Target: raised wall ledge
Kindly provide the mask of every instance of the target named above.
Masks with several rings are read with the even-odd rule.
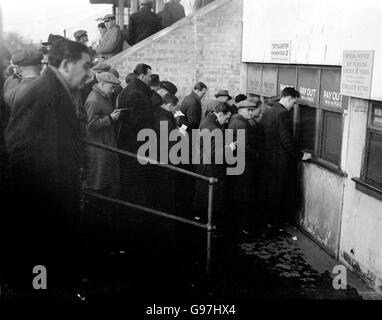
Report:
[[[219,8],[232,1],[233,0],[216,0],[205,6],[195,11],[168,27],[164,29],[141,41],[133,46],[122,51],[104,62],[110,65],[114,65],[116,60],[119,60],[122,56],[132,54],[138,51],[151,44],[152,42],[165,37],[169,33],[170,33],[179,28],[188,24],[194,20],[205,15],[214,10]],[[227,21],[239,21],[237,20],[233,19]],[[220,20],[219,18],[215,20]],[[223,19],[226,21],[228,19]]]
[[[377,187],[373,186],[359,178],[355,177],[354,176],[351,180],[355,182],[356,188],[357,190],[362,192],[381,201],[382,201],[382,189],[381,189]]]

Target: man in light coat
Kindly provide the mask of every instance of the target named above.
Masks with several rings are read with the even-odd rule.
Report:
[[[107,14],[103,19],[103,21],[107,27],[107,31],[103,38],[100,40],[100,44],[96,47],[95,52],[100,56],[101,60],[105,60],[117,54],[122,51],[123,47],[123,43],[122,34],[120,28],[115,21],[115,16],[111,14]]]
[[[121,110],[114,110],[111,99],[111,95],[120,82],[114,75],[109,72],[103,72],[98,77],[98,83],[94,85],[92,90],[87,99],[84,106],[88,116],[86,128],[86,137],[91,141],[98,143],[105,144],[112,147],[117,147],[116,134],[116,129],[117,123]],[[119,185],[119,159],[117,154],[98,148],[91,146],[87,146],[87,165],[86,184],[87,188],[105,195],[114,197],[118,195]]]

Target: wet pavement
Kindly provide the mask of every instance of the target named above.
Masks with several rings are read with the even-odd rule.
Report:
[[[205,231],[178,225],[176,234],[168,238],[147,237],[148,230],[140,234],[135,234],[136,240],[123,248],[90,257],[80,285],[69,290],[58,291],[50,290],[37,296],[35,292],[27,293],[10,288],[4,278],[2,282],[1,301],[40,299],[41,297],[53,300],[102,302],[124,300],[163,300],[175,302],[183,301],[204,301],[208,302],[229,301],[252,301],[258,299],[323,299],[358,300],[370,297],[374,299],[380,297],[359,281],[357,289],[348,283],[346,291],[333,289],[333,276],[329,266],[339,264],[325,253],[309,239],[295,229],[289,226],[271,235],[260,234],[238,238],[214,236],[212,250],[211,273],[208,278],[205,273],[206,254],[205,245]]]

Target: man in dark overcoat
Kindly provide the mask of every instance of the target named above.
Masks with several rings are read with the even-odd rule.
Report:
[[[30,283],[32,268],[37,265],[44,265],[49,275],[48,283],[53,288],[59,279],[68,284],[74,279],[72,271],[79,268],[75,253],[78,246],[75,229],[79,211],[80,183],[80,169],[83,156],[83,147],[79,124],[76,112],[75,100],[72,93],[81,87],[89,75],[90,57],[87,47],[82,44],[67,40],[59,40],[52,45],[49,57],[49,66],[40,78],[33,81],[20,98],[16,100],[5,134],[6,147],[9,154],[9,163],[7,185],[7,200],[11,203],[12,215],[3,217],[6,221],[2,225],[6,230],[8,253],[12,254],[10,260],[4,260],[12,263],[12,270],[18,272],[15,276],[25,285],[31,288]]]
[[[132,14],[130,17],[128,28],[124,32],[124,39],[132,46],[157,32],[161,29],[161,23],[159,19],[156,14],[152,12],[152,8],[153,4],[151,0],[141,0],[140,5],[140,10]]]
[[[118,99],[118,105],[120,109],[124,109],[119,118],[121,125],[118,140],[118,147],[136,154],[143,142],[137,140],[138,133],[143,129],[153,129],[154,121],[154,108],[151,101],[152,92],[148,84],[150,80],[151,71],[151,67],[145,64],[138,64],[134,70],[135,78],[132,78],[128,85],[121,92]],[[148,188],[151,182],[150,165],[140,165],[135,159],[121,155],[120,159],[121,179],[121,194],[123,198],[127,198],[131,200],[135,200],[144,204],[146,200],[145,197],[149,196]]]
[[[220,144],[215,142],[217,141],[212,135],[211,140],[211,148],[204,148],[205,143],[204,138],[200,139],[198,156],[201,162],[196,167],[196,173],[204,176],[217,178],[220,181],[214,186],[213,204],[214,220],[217,225],[221,227],[225,224],[224,221],[226,219],[225,210],[227,209],[225,200],[226,182],[226,165],[224,159],[224,151],[225,145],[223,128],[231,116],[231,111],[229,105],[221,101],[215,108],[214,112],[209,114],[201,123],[199,129],[202,135],[204,130],[210,133],[215,132],[222,135],[223,138]],[[195,214],[206,218],[208,199],[208,184],[200,180],[196,180],[195,188],[194,205]],[[215,150],[223,155],[223,163],[219,163],[215,157]],[[209,154],[211,158],[210,164],[206,160]]]
[[[185,11],[183,6],[181,5],[180,0],[164,0],[165,5],[162,11],[158,13],[158,17],[161,23],[161,28],[165,28],[171,25],[181,19],[185,17]]]
[[[251,227],[252,221],[251,216],[255,215],[254,200],[256,193],[256,185],[258,178],[255,174],[255,171],[260,171],[257,164],[258,152],[258,147],[256,137],[256,128],[250,124],[249,120],[253,119],[257,105],[247,100],[245,100],[238,103],[238,114],[234,114],[231,118],[228,126],[228,130],[232,130],[233,143],[242,143],[245,147],[245,155],[237,154],[237,148],[233,146],[234,152],[236,157],[241,156],[245,156],[245,168],[243,173],[239,175],[233,175],[228,177],[233,206],[232,214],[233,221],[235,221],[237,230],[235,231],[243,230],[248,232]],[[242,130],[244,133],[244,139],[239,142],[238,130]],[[227,144],[231,142],[228,140]]]
[[[154,112],[154,129],[158,136],[157,147],[157,157],[158,161],[162,161],[161,156],[164,158],[165,154],[169,157],[169,152],[171,148],[175,143],[175,142],[169,140],[169,136],[173,130],[176,130],[176,124],[173,112],[178,102],[177,96],[168,93],[162,97],[162,105],[156,108]],[[175,192],[175,176],[174,172],[160,167],[154,167],[153,170],[155,173],[155,178],[158,179],[157,184],[157,188],[154,190],[155,196],[156,207],[166,212],[174,212],[175,206],[174,200]],[[167,158],[165,162],[171,164],[170,158]],[[167,144],[167,146],[161,142],[165,140]],[[167,130],[163,131],[166,126]],[[161,137],[164,133],[165,137]],[[161,131],[161,125],[163,128]]]
[[[191,171],[196,171],[192,163],[192,155],[195,148],[195,141],[192,140],[192,129],[198,129],[199,127],[202,116],[201,100],[205,95],[207,91],[207,86],[201,82],[197,82],[194,87],[192,92],[182,100],[180,107],[180,111],[185,115],[185,122],[187,122],[187,132],[189,137],[189,141],[190,145],[189,150],[190,157],[189,160],[189,164],[183,164],[182,167],[183,169]],[[191,208],[194,197],[195,179],[190,177],[185,176],[182,178],[185,191],[183,199],[186,208]],[[191,212],[185,214],[193,214]]]
[[[293,199],[295,196],[296,184],[297,164],[304,157],[309,159],[309,154],[305,155],[299,149],[294,138],[293,133],[292,119],[290,111],[300,96],[299,92],[291,87],[287,87],[282,91],[280,101],[263,114],[260,124],[262,139],[262,150],[260,155],[262,163],[261,195],[263,202],[265,214],[265,218],[268,222],[268,226],[276,228],[285,221],[290,211],[294,209]]]
[[[188,132],[190,133],[192,129],[196,129],[199,128],[200,123],[202,115],[201,99],[204,97],[207,91],[207,87],[203,82],[199,82],[195,84],[195,85],[191,94],[185,97],[182,101],[180,108],[181,112],[186,115],[188,124]]]

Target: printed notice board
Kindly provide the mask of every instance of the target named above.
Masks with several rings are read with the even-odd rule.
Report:
[[[371,95],[371,89],[372,75],[374,59],[374,50],[350,50],[343,52],[343,56],[341,78],[341,94],[365,99],[370,99]]]

